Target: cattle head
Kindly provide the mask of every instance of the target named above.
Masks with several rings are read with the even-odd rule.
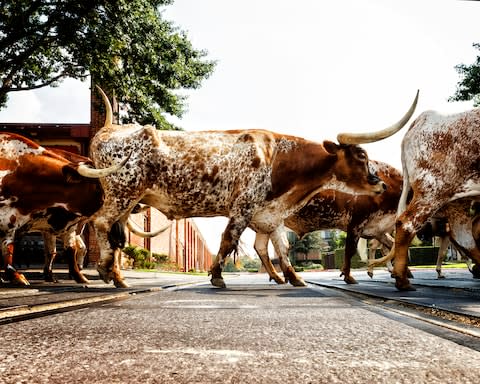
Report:
[[[349,186],[351,189],[361,193],[376,194],[382,193],[387,187],[386,183],[371,169],[367,153],[364,149],[356,145],[346,144],[338,144],[326,140],[323,144],[326,150],[335,160],[335,176],[337,181]]]

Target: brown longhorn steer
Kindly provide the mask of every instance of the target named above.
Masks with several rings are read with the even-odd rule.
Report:
[[[314,196],[310,202],[297,212],[285,219],[285,226],[291,229],[301,237],[312,231],[337,228],[347,233],[345,248],[344,264],[341,270],[341,275],[346,283],[352,284],[357,283],[350,272],[352,258],[356,252],[359,238],[376,239],[386,246],[391,247],[391,242],[386,235],[393,230],[398,202],[401,192],[402,177],[399,171],[390,165],[381,162],[370,160],[371,170],[388,185],[387,191],[379,195],[358,195],[335,190],[325,190]],[[262,259],[263,264],[270,262]]]
[[[323,189],[341,189],[355,193],[373,194],[383,192],[386,184],[369,171],[367,153],[356,144],[376,141],[387,137],[398,131],[413,114],[417,98],[408,112],[396,125],[375,134],[346,134],[338,136],[339,144],[328,141],[317,143],[297,137],[261,130],[206,131],[198,132],[159,131],[150,126],[128,125],[113,125],[111,107],[107,97],[101,92],[108,110],[105,125],[91,141],[90,153],[95,165],[100,167],[124,156],[125,151],[132,151],[132,155],[123,169],[117,174],[101,179],[105,194],[105,203],[93,220],[102,257],[97,271],[105,282],[113,281],[116,286],[126,286],[119,268],[119,252],[122,245],[111,232],[115,221],[125,224],[130,211],[139,202],[156,208],[170,218],[227,216],[229,221],[222,236],[220,248],[211,269],[212,285],[225,287],[221,274],[225,258],[236,249],[241,233],[249,226],[262,235],[282,240],[280,252],[286,255],[285,233],[283,227],[283,220],[308,202],[311,197]],[[286,280],[295,285],[304,285],[287,260],[282,267]]]

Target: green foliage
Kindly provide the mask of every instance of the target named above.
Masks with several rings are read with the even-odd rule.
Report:
[[[185,108],[184,98],[175,91],[198,88],[202,80],[211,74],[215,63],[204,59],[208,53],[193,48],[186,35],[171,22],[163,19],[162,9],[173,0],[119,0],[115,1],[95,0],[84,1],[68,0],[53,2],[49,0],[4,0],[0,10],[0,108],[6,106],[8,92],[35,89],[50,85],[55,86],[64,78],[86,79],[90,74],[97,83],[116,96],[117,100],[127,105],[128,115],[123,122],[136,121],[142,124],[153,124],[162,129],[172,128],[162,114],[166,113],[180,117]]]
[[[242,257],[236,258],[235,263],[232,257],[231,257],[226,260],[225,265],[223,271],[226,272],[233,272],[250,271],[248,272],[258,271],[261,265],[261,261],[258,259],[252,259],[248,257]]]
[[[480,56],[477,56],[475,62],[469,65],[464,64],[460,64],[455,67],[461,78],[461,79],[457,84],[457,88],[455,94],[449,98],[449,101],[464,101],[473,100],[476,107],[480,106]],[[475,49],[480,50],[480,43],[474,43],[473,46]]]
[[[257,271],[259,270],[261,266],[261,262],[260,259],[256,258],[255,259],[247,258],[243,258],[242,261],[243,266],[244,270],[251,271]]]
[[[439,247],[425,246],[419,247],[409,247],[409,265],[435,265],[437,261],[438,251]]]
[[[168,255],[155,253],[151,253],[147,250],[141,247],[130,245],[123,249],[124,253],[134,260],[133,267],[139,269],[156,269],[160,267],[165,264],[168,264],[169,259]]]
[[[321,231],[315,231],[307,234],[301,239],[296,236],[297,235],[289,237],[290,245],[291,249],[296,252],[303,253],[307,253],[311,250],[323,250],[328,247],[328,245],[321,236]]]
[[[342,268],[344,261],[345,250],[343,249],[337,249],[335,252],[335,268],[338,269]],[[351,263],[351,268],[354,269],[358,268],[362,268],[366,266],[366,262],[362,261],[357,251],[353,257],[352,256]]]
[[[333,250],[341,248],[345,248],[347,233],[342,231],[334,231],[333,234],[334,234],[333,238],[334,242],[334,246],[332,248]]]

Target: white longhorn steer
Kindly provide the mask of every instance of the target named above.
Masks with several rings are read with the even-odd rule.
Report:
[[[408,248],[415,234],[430,217],[449,203],[462,198],[478,198],[480,194],[480,108],[465,112],[447,116],[430,111],[423,113],[414,121],[404,137],[402,143],[402,149],[403,187],[398,209],[396,225],[395,244],[393,248],[395,263],[393,273],[396,279],[396,287],[400,290],[413,290],[407,276]],[[480,259],[477,255],[472,255],[474,262],[479,263]],[[407,203],[407,199],[409,192],[413,192],[413,198]]]

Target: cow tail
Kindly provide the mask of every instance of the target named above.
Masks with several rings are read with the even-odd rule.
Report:
[[[406,164],[406,162],[404,156],[404,151],[402,151],[402,159],[401,157],[402,162],[403,178],[403,183],[401,196],[398,204],[397,213],[396,217],[398,218],[406,209],[408,196],[410,191],[410,187],[408,171]]]

